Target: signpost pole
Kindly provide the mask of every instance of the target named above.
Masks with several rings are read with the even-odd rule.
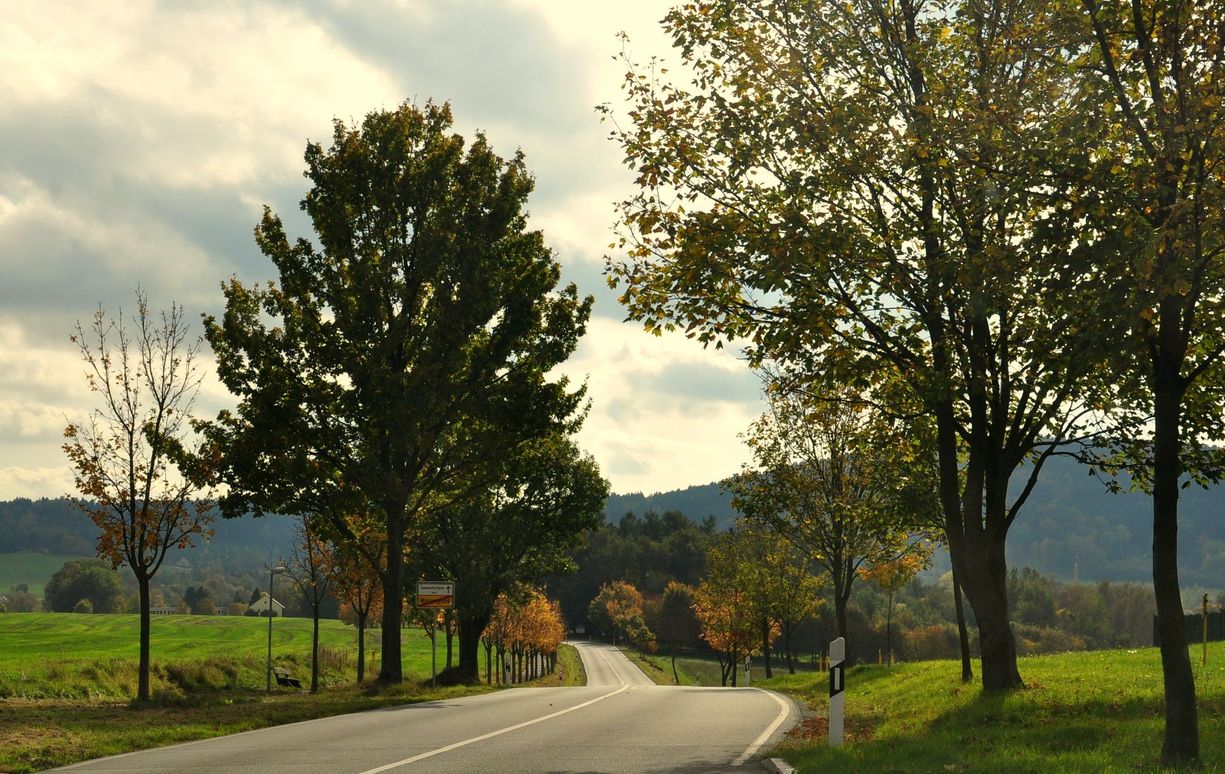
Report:
[[[453,608],[455,604],[455,583],[450,581],[418,581],[417,588],[416,608],[432,612],[441,609]],[[431,688],[436,688],[436,672],[437,650],[436,646],[437,622],[435,618],[429,628],[431,643]]]
[[[830,669],[828,726],[829,730],[829,746],[838,747],[842,745],[844,737],[845,693],[844,663],[845,659],[845,638],[839,637],[830,644],[829,655]]]

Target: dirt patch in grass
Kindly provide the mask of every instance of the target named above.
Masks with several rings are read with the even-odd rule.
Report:
[[[803,719],[787,733],[787,739],[791,741],[814,742],[823,742],[828,739],[829,729],[827,716],[810,716]],[[851,719],[844,727],[844,740],[848,742],[861,742],[873,740],[875,733],[874,724],[863,720]]]

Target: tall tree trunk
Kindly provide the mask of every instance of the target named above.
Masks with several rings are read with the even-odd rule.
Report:
[[[1017,664],[1017,654],[1015,641],[1008,615],[1006,583],[1007,568],[1004,556],[1004,539],[997,536],[989,544],[970,551],[965,558],[967,595],[974,610],[979,632],[983,690],[1007,690],[1023,687]]]
[[[1165,700],[1165,727],[1160,761],[1163,766],[1197,765],[1200,757],[1196,700],[1193,673],[1190,661],[1178,575],[1177,550],[1179,479],[1181,472],[1179,458],[1183,388],[1179,370],[1179,360],[1170,351],[1175,348],[1165,341],[1167,324],[1177,319],[1177,305],[1169,318],[1162,308],[1162,339],[1155,361],[1154,398],[1153,571]]]
[[[968,683],[973,680],[973,676],[969,640],[962,596],[962,592],[958,574],[955,567],[952,571],[953,589],[956,619],[958,628],[959,646],[961,661],[963,683]]]
[[[140,572],[137,576],[139,603],[139,656],[137,701],[142,702],[147,702],[151,699],[150,688],[150,659],[151,637],[150,600],[150,580],[147,574]]]
[[[892,665],[892,655],[893,651],[891,633],[891,623],[893,604],[894,593],[891,589],[888,593],[887,604],[886,637],[887,635],[887,652],[890,665]]]
[[[401,646],[401,627],[403,590],[402,585],[403,577],[404,506],[400,503],[386,506],[387,532],[387,549],[386,566],[382,574],[383,586],[383,607],[381,636],[382,656],[378,681],[383,684],[397,684],[403,682]]]
[[[357,683],[360,684],[364,681],[366,665],[365,658],[365,636],[366,614],[359,614],[357,622],[358,636],[357,677]]]
[[[771,620],[767,617],[763,617],[761,622],[762,630],[762,648],[764,667],[764,674],[767,679],[773,677],[771,663],[770,629]]]
[[[673,675],[673,685],[679,685],[679,677],[676,664],[677,654],[677,647],[674,645],[671,650],[671,664]]]
[[[834,583],[835,623],[836,629],[835,633],[836,637],[841,637],[846,640],[848,647],[848,656],[851,655],[850,639],[848,631],[848,624],[847,609],[849,604],[850,588],[850,580],[842,577],[840,572],[833,575]]]
[[[983,690],[1007,690],[1024,686],[1017,666],[1016,644],[1009,621],[1006,588],[1007,567],[1004,547],[1007,531],[1002,522],[1002,511],[984,526],[984,449],[972,450],[970,464],[967,468],[964,496],[959,496],[962,476],[957,441],[957,426],[952,404],[946,401],[936,406],[940,499],[945,518],[945,531],[956,575],[974,611],[980,639]],[[1003,497],[999,497],[990,505],[1003,510]]]
[[[319,667],[318,663],[319,645],[319,629],[320,605],[317,601],[312,607],[313,617],[312,642],[311,677],[310,693],[314,694],[318,692],[318,683]]]
[[[789,674],[795,675],[795,659],[792,638],[796,624],[793,622],[788,622],[784,621],[782,625],[783,631],[785,655]]]
[[[457,614],[459,629],[459,663],[458,676],[461,681],[474,685],[480,681],[480,633],[485,631],[485,627],[489,625],[489,613],[482,616]],[[451,660],[450,643],[447,643],[447,661]]]
[[[453,643],[456,626],[456,617],[453,609],[447,609],[444,614],[445,635],[446,643],[446,669],[451,669],[453,666]],[[479,675],[479,668],[474,671],[474,678],[472,682],[476,682],[475,675]]]

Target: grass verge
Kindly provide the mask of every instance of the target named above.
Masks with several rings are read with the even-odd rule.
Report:
[[[778,677],[755,684],[790,694],[812,713],[772,755],[781,755],[802,772],[1091,772],[1156,770],[1163,730],[1162,683],[1159,651],[1152,648],[1062,654],[1022,658],[1019,667],[1028,688],[1001,694],[985,694],[977,683],[961,684],[959,662],[946,661],[900,664],[894,667],[857,666],[848,671],[846,698],[847,743],[837,750],[827,747],[827,675],[822,673]],[[1225,772],[1225,643],[1210,645],[1207,669],[1199,667],[1199,647],[1192,650],[1196,671],[1202,759],[1208,772]]]
[[[326,716],[492,691],[481,686],[429,689],[430,642],[416,630],[403,631],[403,664],[407,682],[397,687],[355,686],[356,632],[337,621],[321,621],[321,692],[315,695],[274,687],[272,695],[266,694],[267,619],[219,616],[166,616],[153,619],[153,702],[145,706],[131,706],[136,684],[137,616],[123,615],[0,614],[0,772],[36,771],[87,759]],[[273,624],[273,663],[285,667],[308,684],[310,672],[310,620],[277,618]],[[366,637],[372,649],[367,675],[377,673],[378,630]]]
[[[679,656],[676,661],[676,675],[679,679],[679,684],[685,686],[721,686],[721,669],[717,659],[688,656]],[[642,654],[631,648],[622,648],[622,652],[658,685],[675,685],[672,667],[671,655],[649,654]]]
[[[581,687],[586,685],[586,677],[581,660],[576,649],[569,645],[562,644],[559,648],[557,665],[554,671],[525,684],[520,687]]]

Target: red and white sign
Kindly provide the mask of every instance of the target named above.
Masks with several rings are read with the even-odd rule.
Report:
[[[454,582],[420,581],[417,585],[417,593],[416,608],[437,609],[450,608],[454,606]]]

